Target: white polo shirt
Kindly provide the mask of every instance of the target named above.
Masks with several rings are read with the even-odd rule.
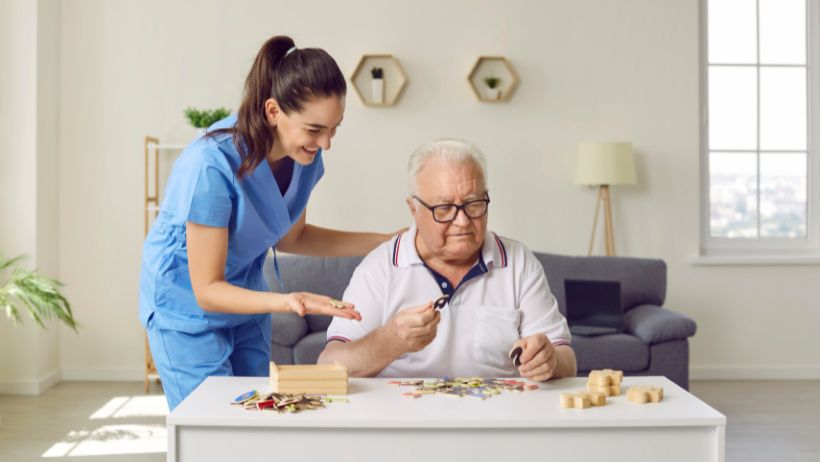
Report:
[[[485,236],[480,259],[456,289],[449,287],[449,283],[426,266],[418,255],[415,245],[416,229],[415,224],[408,231],[381,245],[368,254],[355,271],[342,299],[354,304],[362,316],[362,322],[334,317],[327,331],[327,340],[355,341],[384,325],[400,310],[420,306],[445,294],[451,294],[448,304],[441,312],[436,338],[422,350],[402,355],[380,373],[379,377],[452,377],[461,376],[502,377],[517,376],[518,372],[508,354],[516,340],[542,332],[555,345],[569,345],[571,336],[566,322],[549,287],[541,264],[523,244],[488,231]]]

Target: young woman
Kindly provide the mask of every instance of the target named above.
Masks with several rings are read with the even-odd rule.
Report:
[[[343,118],[346,89],[345,79],[334,59],[321,49],[297,49],[290,37],[274,36],[262,46],[246,79],[244,96],[238,113],[212,125],[208,134],[188,145],[174,165],[159,214],[144,243],[140,288],[140,319],[147,332],[151,351],[171,410],[209,375],[268,375],[272,312],[287,312],[319,314],[361,319],[352,305],[311,293],[270,293],[262,269],[268,249],[308,255],[331,256],[363,255],[391,236],[387,234],[343,232],[305,224],[305,208],[311,192],[324,173],[322,157]]]

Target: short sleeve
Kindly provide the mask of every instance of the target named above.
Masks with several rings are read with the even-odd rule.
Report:
[[[186,220],[207,226],[222,227],[228,227],[232,210],[233,189],[230,181],[221,170],[211,165],[204,165],[198,171],[194,183],[188,212]]]
[[[327,331],[327,340],[355,341],[364,337],[384,324],[384,308],[386,304],[386,295],[385,286],[387,282],[385,277],[379,277],[384,272],[372,267],[389,261],[384,254],[384,244],[367,256],[355,271],[343,296],[343,300],[354,304],[357,311],[363,316],[361,321],[351,320],[338,317],[334,317]]]
[[[566,320],[559,310],[557,301],[550,289],[543,268],[540,263],[530,251],[524,248],[522,256],[525,260],[520,303],[519,308],[522,314],[520,329],[522,338],[543,332],[549,339],[553,345],[570,344],[571,337]]]

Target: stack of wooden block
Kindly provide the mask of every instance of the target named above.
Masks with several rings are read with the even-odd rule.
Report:
[[[270,362],[270,384],[273,392],[282,393],[296,393],[338,395],[346,395],[348,386],[348,373],[346,368],[338,363],[331,365],[324,364],[320,365],[280,365]]]
[[[623,378],[623,372],[610,369],[606,369],[602,370],[592,370],[588,376],[587,390],[592,393],[602,393],[606,396],[618,396],[621,394],[621,390],[620,386]]]

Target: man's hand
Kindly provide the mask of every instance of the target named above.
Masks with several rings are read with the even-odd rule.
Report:
[[[517,341],[514,346],[519,346],[524,350],[520,356],[521,366],[518,368],[521,376],[534,381],[544,381],[552,378],[556,371],[558,360],[554,347],[545,334],[536,334]]]
[[[399,311],[389,322],[385,327],[388,334],[401,354],[419,351],[431,343],[436,336],[437,328],[440,318],[438,311],[434,309],[432,301],[423,305]]]

